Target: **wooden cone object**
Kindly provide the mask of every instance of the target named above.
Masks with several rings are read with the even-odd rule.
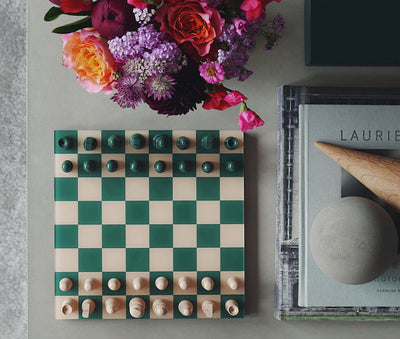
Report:
[[[385,157],[345,148],[321,142],[314,142],[314,145],[348,172],[379,197],[399,211],[400,211],[400,160]]]

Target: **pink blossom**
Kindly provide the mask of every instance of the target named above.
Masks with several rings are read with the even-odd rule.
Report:
[[[239,35],[240,36],[241,36],[243,32],[247,32],[247,30],[248,22],[242,19],[237,18],[233,18],[235,19],[232,19],[232,24],[233,22],[236,31]]]
[[[224,100],[230,104],[231,106],[235,106],[240,103],[248,99],[241,93],[238,91],[233,91],[231,92],[225,96]]]
[[[244,0],[240,7],[240,9],[241,9],[246,12],[246,16],[247,20],[255,20],[259,18],[264,12],[265,14],[265,6],[270,3],[274,1],[274,0],[248,0]],[[282,0],[275,0],[277,2],[279,2]]]
[[[200,75],[207,81],[207,83],[213,84],[220,83],[224,80],[225,74],[225,72],[222,66],[217,62],[212,62],[208,61],[199,66]]]
[[[239,119],[238,123],[240,128],[242,132],[247,132],[247,130],[264,125],[264,121],[254,112],[246,108],[247,109],[241,111],[238,118]]]

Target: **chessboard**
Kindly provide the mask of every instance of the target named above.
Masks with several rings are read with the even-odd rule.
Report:
[[[245,271],[244,248],[244,197],[243,134],[239,131],[217,130],[90,130],[56,130],[54,134],[55,175],[54,180],[55,222],[54,228],[55,244],[55,319],[140,319],[205,318],[240,318],[244,316]]]

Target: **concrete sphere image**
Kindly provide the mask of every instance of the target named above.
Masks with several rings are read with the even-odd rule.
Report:
[[[392,263],[396,254],[398,245],[398,237],[396,228],[392,219],[383,207],[368,199],[357,197],[346,197],[332,203],[325,207],[316,217],[311,229],[310,240],[310,250],[317,265],[327,276],[341,283],[355,285],[367,283],[379,277]]]

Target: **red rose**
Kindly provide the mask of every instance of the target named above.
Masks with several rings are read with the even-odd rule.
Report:
[[[181,1],[173,0],[165,3],[158,11],[155,20],[161,23],[160,31],[169,34],[177,43],[181,44],[188,42],[194,47],[200,56],[204,56],[210,52],[210,46],[214,41],[222,32],[222,27],[226,21],[220,17],[219,13],[216,9],[208,7],[206,2],[190,1]]]
[[[92,1],[84,0],[61,0],[61,5],[60,3],[61,10],[65,13],[77,13],[83,11],[88,11],[92,10],[93,6],[93,5]]]
[[[240,7],[242,10],[246,12],[246,18],[249,20],[255,20],[259,18],[265,11],[265,6],[270,3],[274,0],[244,0]],[[277,2],[279,2],[282,0],[275,0]]]
[[[127,0],[127,3],[135,7],[140,9],[144,9],[147,8],[147,3],[143,0]]]
[[[217,85],[219,86],[215,86],[215,92],[213,93],[207,93],[207,97],[202,105],[203,109],[209,110],[214,109],[220,110],[224,110],[232,106],[227,102],[223,99],[227,96],[227,92],[223,85]]]

